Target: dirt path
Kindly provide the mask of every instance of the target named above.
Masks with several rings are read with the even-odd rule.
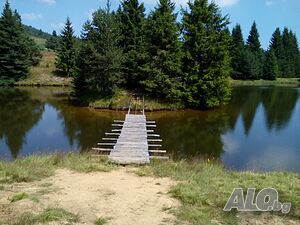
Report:
[[[169,179],[165,178],[138,177],[124,167],[109,173],[95,173],[87,174],[77,173],[66,170],[58,170],[54,176],[35,183],[15,185],[0,193],[0,205],[6,205],[5,209],[0,210],[0,215],[7,214],[8,210],[12,214],[30,211],[34,212],[38,212],[48,207],[59,207],[71,212],[79,215],[80,222],[76,224],[93,224],[97,218],[107,218],[110,225],[152,225],[173,224],[175,219],[173,215],[168,210],[177,207],[179,203],[166,194],[175,183]],[[40,193],[38,203],[28,198],[11,204],[9,200],[13,194],[23,192],[30,194],[28,196],[39,196],[35,193]]]

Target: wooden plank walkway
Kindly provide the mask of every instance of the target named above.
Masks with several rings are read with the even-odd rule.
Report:
[[[142,112],[142,115],[136,114],[131,114],[131,102],[129,108],[128,113],[125,118],[125,121],[115,120],[113,126],[114,128],[111,133],[106,133],[108,137],[101,139],[104,141],[109,141],[111,142],[98,143],[99,146],[111,147],[109,148],[92,148],[96,153],[103,154],[109,154],[108,156],[110,160],[118,164],[126,165],[131,164],[146,164],[150,163],[150,159],[169,159],[169,157],[163,155],[166,155],[166,150],[156,149],[163,146],[159,143],[163,141],[158,134],[153,134],[154,130],[150,130],[150,128],[156,128],[155,121],[147,121],[146,119],[144,107],[144,97],[143,99],[143,109],[139,112]],[[137,113],[137,108],[134,112]]]
[[[119,164],[146,164],[150,163],[150,157],[148,149],[148,140],[147,132],[146,119],[145,115],[133,115],[127,114],[120,134],[114,147],[110,153],[109,158],[113,161]]]

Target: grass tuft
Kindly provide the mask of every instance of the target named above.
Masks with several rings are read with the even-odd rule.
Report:
[[[98,218],[95,222],[94,224],[97,225],[103,225],[108,223],[108,220],[104,218],[100,217],[102,218]]]
[[[14,195],[9,199],[11,203],[23,200],[24,199],[30,198],[29,197],[29,195],[28,194],[23,192],[24,193],[19,193]]]
[[[36,220],[41,223],[44,223],[54,221],[60,221],[65,220],[69,222],[78,222],[79,218],[79,216],[65,210],[66,209],[58,208],[49,208],[45,210],[40,214],[36,217]]]
[[[20,215],[10,221],[5,223],[5,224],[10,225],[27,225],[44,224],[55,221],[66,221],[69,223],[75,223],[79,221],[79,216],[65,210],[61,208],[49,208],[38,214],[36,215],[32,213],[27,212]]]

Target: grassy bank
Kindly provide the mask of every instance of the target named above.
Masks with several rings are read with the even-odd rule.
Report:
[[[185,221],[189,224],[244,224],[245,221],[249,221],[245,224],[300,224],[300,175],[286,172],[263,173],[241,172],[231,172],[226,170],[220,165],[213,163],[162,162],[154,161],[151,165],[140,169],[137,174],[141,176],[149,176],[170,177],[181,182],[170,190],[170,194],[181,201],[182,205],[179,209],[175,210],[176,215],[180,221]],[[228,213],[223,212],[223,209],[234,188],[243,187],[246,193],[246,188],[255,188],[259,190],[270,187],[276,188],[279,192],[281,202],[292,202],[292,211],[287,215],[276,213],[269,214],[257,213],[240,213],[236,212]]]
[[[36,66],[30,68],[30,71],[28,77],[23,80],[18,81],[15,85],[18,86],[67,86],[71,85],[71,78],[67,78],[58,76],[55,71],[56,71],[55,62],[56,55],[54,52],[50,51],[42,51],[42,58],[40,63]]]
[[[115,166],[113,164],[109,163],[107,159],[99,157],[95,158],[88,154],[84,155],[74,154],[53,154],[55,155],[43,156],[32,156],[22,159],[18,159],[12,162],[6,162],[4,161],[0,162],[0,184],[5,184],[23,182],[30,182],[42,179],[53,175],[56,169],[64,168],[79,172],[86,172],[84,173],[95,171],[107,172],[112,170]]]
[[[267,80],[236,80],[230,79],[230,82],[231,86],[235,87],[236,86],[275,86],[292,87],[296,87],[300,86],[300,79],[298,78],[277,78],[277,79],[273,81]]]
[[[218,163],[204,162],[193,163],[184,161],[180,162],[170,162],[153,161],[151,165],[135,168],[132,171],[139,176],[144,177],[152,176],[159,177],[167,177],[178,182],[170,189],[169,194],[180,201],[181,205],[178,209],[170,208],[162,209],[175,214],[178,220],[176,224],[230,224],[300,224],[300,178],[299,174],[284,172],[263,173],[241,172],[233,172],[226,170]],[[97,172],[109,172],[118,168],[117,166],[111,163],[105,158],[94,158],[89,155],[66,154],[66,155],[57,154],[49,156],[34,156],[12,162],[0,162],[0,186],[1,190],[11,187],[20,182],[32,182],[52,176],[56,170],[64,168],[70,170],[82,173]],[[281,202],[292,202],[292,211],[287,215],[279,213],[241,213],[237,212],[225,213],[222,210],[235,187],[240,187],[245,189],[251,187],[260,190],[264,188],[271,187],[276,188],[279,192],[279,197]],[[52,208],[46,209],[38,214],[27,214],[13,215],[12,221],[18,221],[10,224],[25,224],[19,222],[23,220],[31,222],[27,224],[42,224],[50,221],[64,219],[77,221],[77,216],[63,209]],[[10,202],[17,202],[27,198],[36,199],[29,194],[24,193],[20,193],[11,197]],[[94,224],[98,224],[105,219],[99,219]],[[46,188],[46,183],[42,185]]]
[[[142,99],[136,100],[132,100],[132,96],[133,94],[128,91],[124,90],[118,90],[115,95],[110,97],[92,101],[90,102],[89,106],[94,108],[97,109],[102,109],[123,110],[127,110],[129,106],[131,102],[131,109],[136,110],[141,110],[143,107],[143,101]],[[182,104],[176,103],[172,103],[149,97],[145,97],[145,110],[148,111],[170,110],[175,110],[184,108]]]

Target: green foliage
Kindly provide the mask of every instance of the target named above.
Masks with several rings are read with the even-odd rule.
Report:
[[[271,50],[270,50],[266,52],[266,58],[264,62],[263,77],[263,79],[270,80],[276,80],[276,76],[277,78],[279,74],[279,69],[276,57],[273,51]]]
[[[47,39],[51,37],[51,35],[49,33],[45,32],[40,29],[37,29],[31,26],[25,25],[23,25],[23,26],[25,30],[28,34],[28,35],[39,38],[43,39]]]
[[[145,36],[145,10],[143,2],[140,5],[139,0],[125,0],[121,2],[121,6],[118,11],[117,16],[119,18],[120,24],[121,38],[119,44],[123,50],[125,60],[123,62],[123,68],[122,70],[125,77],[125,86],[132,89],[140,87],[140,81],[144,80],[143,75],[141,68],[142,68],[146,61]]]
[[[143,69],[145,80],[141,82],[145,91],[155,96],[170,99],[175,99],[179,97],[178,88],[178,81],[181,77],[181,48],[179,40],[179,26],[176,20],[177,16],[174,12],[175,4],[168,0],[160,0],[158,6],[151,12],[146,24],[146,29],[145,29],[147,40],[147,59]]]
[[[60,41],[59,37],[57,35],[56,31],[54,30],[52,34],[52,36],[48,37],[46,43],[46,48],[50,49],[55,51],[59,49],[59,45]]]
[[[237,79],[250,79],[255,80],[263,78],[263,79],[272,80],[278,77],[300,77],[300,55],[298,43],[296,35],[286,27],[282,33],[277,27],[271,38],[269,50],[264,53],[260,47],[259,36],[255,21],[253,24],[248,38],[246,47],[242,47],[242,36],[240,27],[238,25],[233,29],[232,33],[233,47],[231,51],[231,54],[233,58],[232,65],[233,69],[232,78]]]
[[[250,68],[251,69],[246,77],[248,78],[246,79],[259,79],[262,77],[263,69],[263,50],[261,49],[261,45],[259,39],[259,35],[256,24],[257,23],[253,22],[247,41],[246,47],[248,52],[244,55],[247,57],[246,60],[251,62],[250,66],[249,64]]]
[[[281,72],[283,77],[300,77],[300,55],[299,51],[298,42],[296,36],[292,31],[285,28],[282,35],[283,49],[282,57],[278,57],[281,62]]]
[[[61,35],[58,51],[57,49],[58,55],[56,65],[57,69],[64,75],[68,77],[73,76],[75,71],[76,59],[75,39],[74,35],[74,31],[72,25],[72,24],[69,18],[68,17]]]
[[[241,26],[238,24],[233,28],[232,33],[232,48],[231,52],[232,60],[232,78],[237,79],[245,79],[245,69],[243,68],[245,65],[245,46],[243,38]]]
[[[185,75],[185,101],[189,107],[198,107],[206,108],[215,107],[220,105],[230,97],[230,90],[228,82],[228,78],[231,72],[229,51],[230,39],[227,30],[228,18],[222,16],[219,7],[214,3],[210,3],[206,0],[197,0],[188,3],[189,10],[183,10],[183,28],[184,48],[185,54],[183,64]]]
[[[78,72],[74,80],[74,84],[77,96],[83,95],[85,93],[96,93],[101,96],[105,96],[112,95],[116,89],[116,85],[122,82],[121,69],[122,62],[123,60],[122,49],[118,46],[120,33],[119,26],[115,13],[110,10],[110,3],[108,0],[106,9],[100,9],[94,12],[92,21],[85,24],[82,39],[83,39],[77,63]]]
[[[7,0],[3,9],[2,15],[0,18],[0,80],[16,81],[26,76],[31,65],[37,65],[41,57],[41,55],[38,48],[32,39],[30,39],[28,35],[25,31],[21,22],[21,18],[17,11],[13,12]]]

